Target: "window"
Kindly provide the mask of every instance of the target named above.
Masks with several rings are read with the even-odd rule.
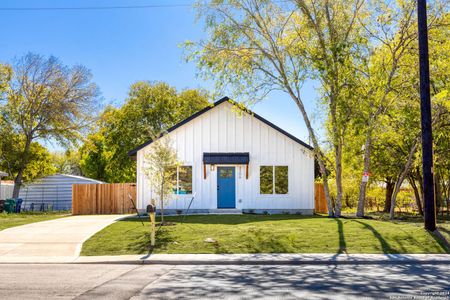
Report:
[[[275,193],[278,194],[287,194],[288,192],[288,167],[286,166],[275,166]]]
[[[260,166],[260,193],[263,194],[273,194],[273,167],[271,166]]]
[[[260,194],[288,194],[288,166],[260,166]]]
[[[233,176],[233,170],[229,168],[226,169],[222,168],[220,169],[219,170],[219,174],[220,178],[232,178]]]
[[[174,194],[192,194],[192,166],[179,166],[175,172],[175,169],[173,174],[174,178],[174,181],[176,181],[176,186],[173,190]]]
[[[178,168],[178,194],[192,194],[192,166],[182,166]]]

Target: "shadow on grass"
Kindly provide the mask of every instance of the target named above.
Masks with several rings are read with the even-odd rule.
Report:
[[[343,223],[341,219],[340,218],[336,218],[335,221],[336,221],[338,226],[339,242],[339,248],[337,252],[337,254],[347,253],[347,247],[344,232]]]
[[[364,222],[363,222],[356,220],[352,220],[364,226],[365,228],[370,230],[374,236],[379,242],[381,246],[383,253],[388,254],[394,254],[399,253],[399,251],[391,247],[390,245],[376,229],[372,226]]]
[[[245,247],[248,253],[292,253],[297,252],[294,246],[294,240],[290,240],[287,235],[273,234],[265,230],[257,229],[253,229],[242,238],[246,240],[245,241]]]
[[[445,253],[450,254],[450,240],[445,236],[441,233],[444,233],[449,236],[450,236],[450,231],[442,226],[437,227],[438,231],[439,232],[429,233],[438,244],[444,249]]]
[[[144,254],[149,254],[155,250],[151,248],[150,241],[150,232],[146,232],[146,233],[135,239],[135,241],[127,245],[127,251],[135,253]],[[167,230],[162,227],[157,233],[156,238],[156,242],[155,249],[161,250],[165,250],[167,247],[167,245],[174,242],[173,238]]]
[[[442,226],[439,226],[439,230],[444,232],[450,236],[450,230],[447,229]]]

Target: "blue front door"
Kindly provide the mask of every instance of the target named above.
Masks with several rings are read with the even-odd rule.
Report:
[[[218,208],[235,208],[235,167],[217,167],[217,190],[218,204]]]

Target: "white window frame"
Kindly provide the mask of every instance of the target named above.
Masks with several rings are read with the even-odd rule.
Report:
[[[289,185],[290,181],[289,168],[290,170],[289,165],[285,164],[286,165],[278,165],[264,164],[259,166],[259,184],[258,188],[260,196],[265,197],[272,197],[276,196],[277,197],[281,197],[289,195],[290,191],[290,187]],[[288,192],[284,194],[280,194],[276,193],[275,184],[275,167],[287,167],[288,172]],[[272,193],[270,194],[262,194],[261,191],[261,167],[272,167]]]
[[[184,165],[180,166],[177,166],[176,177],[176,193],[173,193],[173,195],[184,196],[191,196],[193,193],[194,186],[193,185],[194,180],[193,176],[194,174],[194,170],[193,165]],[[192,189],[191,193],[181,194],[179,194],[179,171],[181,167],[191,167],[191,183]]]

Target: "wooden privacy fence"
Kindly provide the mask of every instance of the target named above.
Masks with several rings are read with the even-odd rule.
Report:
[[[130,193],[134,201],[136,201],[136,184],[132,183],[115,183],[113,184],[76,184],[72,185],[72,215],[79,215],[104,214],[120,214],[133,213],[135,212],[132,204],[127,194]]]
[[[328,210],[325,196],[323,184],[321,183],[315,183],[315,212],[318,213],[328,213]]]

